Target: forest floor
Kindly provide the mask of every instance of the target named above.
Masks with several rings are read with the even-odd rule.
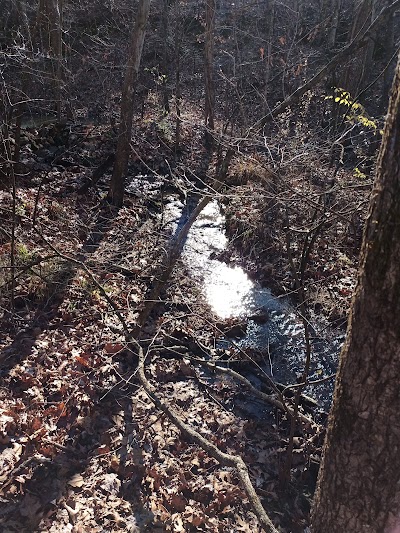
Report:
[[[104,202],[108,172],[89,192],[79,192],[92,173],[114,151],[115,133],[111,127],[82,124],[67,125],[59,132],[52,125],[24,132],[23,171],[17,178],[15,285],[9,284],[10,231],[3,232],[0,246],[2,306],[0,353],[1,373],[0,396],[0,528],[2,532],[109,532],[262,531],[236,470],[221,464],[206,451],[189,440],[169,417],[153,405],[139,378],[137,346],[126,338],[123,324],[134,327],[145,306],[171,232],[162,217],[166,194],[185,199],[191,184],[212,179],[214,163],[206,164],[206,152],[202,147],[202,128],[190,125],[183,129],[184,148],[176,162],[168,138],[168,123],[161,129],[149,120],[146,127],[137,125],[130,174],[149,183],[132,189],[119,212]],[[268,403],[267,398],[279,398],[273,384],[264,378],[264,401],[244,389],[243,383],[223,369],[257,368],[257,361],[237,361],[239,355],[216,347],[223,331],[235,324],[217,318],[182,261],[178,261],[139,335],[145,358],[145,374],[161,401],[178,413],[182,420],[225,453],[241,456],[249,469],[251,481],[271,519],[281,531],[300,532],[307,526],[324,434],[324,417],[303,405],[295,436],[289,482],[284,483],[290,419],[284,409]],[[250,154],[233,160],[229,192],[222,201],[230,242],[224,260],[244,265],[251,276],[280,294],[293,292],[293,278],[285,249],[302,250],[305,235],[313,235],[314,210],[300,198],[325,196],[324,184],[297,174],[297,166],[279,173],[279,192],[273,198],[286,197],[292,231],[286,231],[282,201],[271,202],[270,185],[278,174]],[[341,170],[335,180],[335,217],[325,214],[308,254],[304,272],[310,312],[325,316],[333,326],[343,328],[355,280],[359,239],[359,219],[364,216],[369,184],[361,184]],[[0,192],[0,211],[4,226],[12,227],[11,193]],[[204,361],[221,363],[221,372],[205,367]],[[302,209],[309,218],[300,223]],[[67,132],[68,142],[61,138]]]

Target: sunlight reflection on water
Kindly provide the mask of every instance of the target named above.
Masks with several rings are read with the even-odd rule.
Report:
[[[193,225],[191,229],[184,249],[183,256],[193,275],[197,278],[202,278],[202,285],[207,301],[214,312],[223,319],[238,316],[245,316],[254,311],[257,306],[254,296],[255,285],[240,266],[230,266],[212,257],[212,253],[218,253],[226,249],[228,242],[224,232],[225,218],[222,214],[217,201],[212,201],[205,208]]]
[[[304,339],[304,328],[300,315],[285,302],[274,297],[269,290],[252,281],[240,266],[230,266],[218,259],[220,253],[227,249],[228,243],[225,233],[225,219],[216,200],[208,204],[191,228],[183,250],[182,257],[193,279],[197,281],[214,313],[222,319],[238,317],[247,319],[247,332],[243,339],[236,341],[241,346],[270,351],[272,345],[272,360],[267,368],[274,377],[285,383],[293,381],[303,368],[305,348]],[[310,379],[318,379],[335,371],[337,354],[342,341],[338,338],[332,341],[318,336],[314,330],[313,346],[314,356],[310,375]],[[177,231],[187,219],[183,215],[183,206],[181,202],[174,200],[166,206],[165,220]],[[334,382],[328,382],[322,387],[306,391],[318,399],[323,406],[329,406]],[[267,313],[268,319],[265,323],[259,323],[250,317],[259,311]]]
[[[222,318],[227,318],[233,316],[238,316],[248,314],[249,310],[253,307],[250,292],[253,287],[253,283],[243,271],[240,267],[230,267],[225,264],[221,263],[206,276],[204,281],[205,285],[205,291],[208,302],[215,313]]]

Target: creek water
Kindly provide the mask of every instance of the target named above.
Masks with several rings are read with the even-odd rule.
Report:
[[[251,279],[240,266],[227,264],[217,258],[226,249],[228,242],[225,232],[225,219],[217,201],[211,201],[200,214],[191,228],[183,249],[182,258],[191,276],[200,286],[211,309],[221,320],[232,319],[241,319],[244,325],[243,335],[233,341],[221,337],[220,346],[228,348],[234,343],[242,349],[251,349],[261,355],[261,365],[264,371],[276,381],[286,385],[295,383],[303,370],[306,349],[303,322],[299,314],[287,299],[274,297],[270,291]],[[330,329],[322,318],[316,318],[310,325],[311,335],[312,357],[311,370],[309,376],[310,381],[320,381],[336,372],[339,351],[344,339],[342,334]],[[322,410],[329,410],[335,381],[331,379],[306,388],[305,393],[315,399]],[[166,206],[164,216],[176,234],[188,218],[191,209],[186,213],[183,204],[176,200],[171,200]]]

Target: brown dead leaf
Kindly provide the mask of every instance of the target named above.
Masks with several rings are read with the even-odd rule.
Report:
[[[191,377],[195,376],[195,371],[192,365],[186,360],[182,360],[180,363],[180,369],[181,373],[185,376]]]
[[[116,474],[112,473],[110,473],[103,476],[103,477],[99,479],[99,485],[103,491],[116,496],[119,492],[121,487],[121,481]]]
[[[204,514],[199,511],[193,513],[187,517],[187,521],[191,523],[194,527],[198,527],[206,523],[206,518]]]
[[[92,365],[83,357],[79,356],[75,356],[75,359],[78,363],[87,368],[92,368]]]
[[[237,516],[236,517],[236,527],[238,532],[251,533],[254,531],[253,526],[244,521],[241,517]]]
[[[0,455],[0,481],[5,481],[8,477],[9,473],[14,467],[16,463],[20,460],[23,450],[23,446],[18,443],[14,443],[12,448],[6,448]]]
[[[176,514],[171,517],[173,520],[172,524],[174,533],[183,533],[186,531],[185,530],[182,518],[178,515]]]
[[[172,494],[170,498],[169,499],[170,506],[174,509],[179,512],[184,512],[187,504],[187,501],[182,495],[178,494]]]
[[[110,449],[109,445],[105,444],[100,446],[99,446],[96,451],[98,455],[106,455],[110,453]]]
[[[15,431],[16,425],[15,421],[17,417],[16,413],[6,410],[0,410],[0,434],[4,440],[10,435],[13,435]],[[1,441],[1,444],[6,444],[6,442]]]
[[[83,486],[84,484],[84,479],[81,474],[76,474],[66,483],[71,486],[75,488],[79,488]]]
[[[111,458],[110,463],[111,468],[114,472],[118,472],[120,467],[120,458],[114,454]]]
[[[104,351],[109,354],[114,354],[118,353],[124,349],[124,347],[122,344],[118,343],[113,343],[109,342],[104,345]]]

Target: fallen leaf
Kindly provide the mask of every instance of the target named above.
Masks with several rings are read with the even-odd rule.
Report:
[[[122,344],[118,343],[109,343],[111,342],[104,344],[104,349],[106,353],[111,354],[115,354],[123,350],[124,348],[124,346]]]
[[[84,484],[84,480],[81,474],[76,474],[66,483],[71,486],[75,488],[79,488],[83,486]]]

